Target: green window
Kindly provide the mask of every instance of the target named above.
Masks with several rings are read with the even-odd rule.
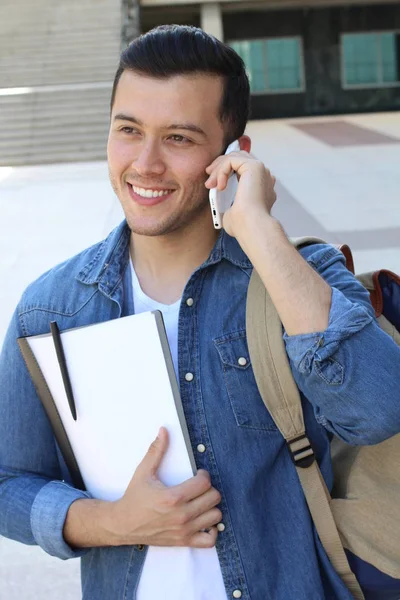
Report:
[[[343,81],[345,86],[361,87],[366,86],[383,86],[398,83],[400,79],[400,35],[392,32],[382,33],[343,34],[342,39]]]
[[[273,39],[261,39],[230,42],[231,47],[241,56],[245,63],[249,78],[252,93],[271,93],[297,91],[303,91],[304,85],[301,46],[301,41],[297,38],[275,38]]]

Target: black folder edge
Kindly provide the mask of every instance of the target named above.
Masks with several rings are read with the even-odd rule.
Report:
[[[71,476],[75,488],[85,491],[86,489],[77,462],[57,408],[49,388],[37,361],[27,339],[21,338],[16,339],[37,393],[46,413],[52,427],[53,432]]]
[[[77,489],[86,490],[79,468],[59,413],[47,383],[29,343],[25,337],[16,339],[37,393],[49,420],[55,437],[72,479],[73,484]],[[189,434],[174,366],[163,318],[161,311],[156,310],[151,312],[155,319],[172,391],[173,397],[193,474],[197,474],[197,468]]]
[[[169,344],[161,311],[157,310],[151,312],[154,315],[165,360],[168,374],[174,399],[175,405],[188,454],[194,476],[197,472],[197,468],[188,429],[183,407],[179,388]]]

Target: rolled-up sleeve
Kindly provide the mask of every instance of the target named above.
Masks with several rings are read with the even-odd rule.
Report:
[[[400,349],[386,333],[379,327],[369,300],[369,293],[346,268],[343,255],[333,247],[325,245],[313,245],[302,250],[303,256],[332,287],[332,296],[328,326],[325,331],[301,335],[289,336],[284,332],[284,339],[293,375],[300,390],[313,405],[316,419],[329,430],[348,442],[355,444],[374,444],[400,432]]]
[[[41,488],[33,502],[31,510],[31,524],[33,536],[37,544],[49,554],[64,559],[75,558],[83,555],[87,550],[73,550],[65,541],[62,534],[67,513],[70,506],[75,500],[83,498],[89,498],[90,494],[76,490],[64,482],[60,481],[51,481]]]
[[[31,545],[39,544],[48,554],[64,559],[82,556],[87,550],[75,551],[66,544],[63,538],[63,529],[66,515],[71,504],[77,499],[89,497],[87,493],[73,488],[64,481],[52,430],[30,378],[16,341],[24,333],[21,329],[17,309],[7,333],[0,357],[0,535]]]

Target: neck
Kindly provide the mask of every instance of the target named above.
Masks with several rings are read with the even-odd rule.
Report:
[[[210,223],[209,214],[207,213],[207,219],[198,219],[187,227],[163,236],[145,236],[131,233],[130,250],[135,270],[142,289],[147,295],[155,300],[164,304],[172,304],[181,297],[185,286],[193,271],[201,265],[208,257],[216,241],[218,234]]]

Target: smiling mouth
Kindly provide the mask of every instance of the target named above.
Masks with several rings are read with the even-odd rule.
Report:
[[[165,196],[169,194],[175,190],[171,189],[157,190],[143,188],[135,186],[129,183],[128,182],[128,186],[132,189],[135,194],[143,198],[157,198]]]
[[[138,205],[145,207],[149,207],[157,205],[162,203],[166,201],[176,191],[173,189],[150,189],[142,188],[138,186],[134,186],[127,182],[129,194],[132,200]]]

